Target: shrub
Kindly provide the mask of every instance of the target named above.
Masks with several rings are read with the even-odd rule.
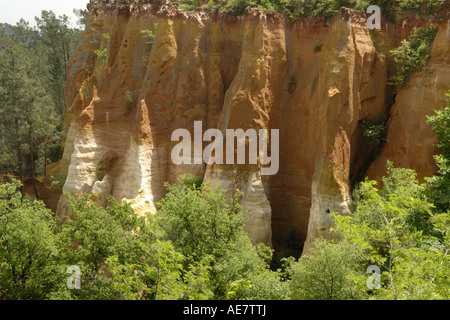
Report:
[[[222,8],[225,12],[238,15],[243,13],[246,7],[265,9],[267,13],[281,12],[291,19],[296,20],[302,17],[308,17],[317,18],[322,17],[326,19],[331,17],[334,13],[342,7],[346,7],[365,11],[369,5],[376,5],[380,7],[385,17],[392,20],[395,11],[408,11],[412,10],[421,12],[425,10],[425,13],[431,13],[443,0],[375,0],[371,1],[367,0],[224,0],[218,1],[210,0],[205,7],[209,9],[217,7]],[[193,11],[203,3],[198,0],[178,0],[177,3],[180,9],[188,11]]]
[[[61,275],[55,259],[58,253],[59,238],[57,234],[57,227],[50,210],[46,209],[44,204],[29,197],[24,197],[16,190],[22,185],[15,180],[11,183],[0,185],[0,288],[4,291],[0,291],[0,299],[22,300],[27,299],[46,299],[48,294],[54,287],[55,283],[61,279]]]
[[[288,91],[289,93],[293,93],[295,90],[297,83],[296,77],[293,75],[292,74],[288,82]]]
[[[401,45],[397,48],[390,51],[391,54],[394,58],[396,64],[397,74],[391,78],[391,82],[397,89],[401,87],[405,86],[411,75],[414,71],[419,70],[425,65],[429,57],[430,51],[429,47],[436,33],[437,29],[435,26],[426,26],[418,28],[416,26],[409,38],[401,41]]]
[[[385,113],[381,115],[373,118],[368,118],[360,120],[361,131],[362,139],[362,144],[367,146],[374,147],[378,147],[384,142],[387,131],[386,125],[385,124],[387,116]]]
[[[101,50],[99,49],[97,49],[93,52],[101,59],[105,59],[107,56],[107,48],[105,48]],[[111,38],[109,34],[110,33],[103,33],[103,36],[106,41],[109,42],[110,38]]]
[[[107,54],[107,48],[106,48],[102,50],[98,49],[97,49],[93,52],[101,59],[102,59],[106,58]]]
[[[427,122],[428,125],[432,126],[432,129],[435,134],[438,141],[437,146],[442,153],[435,156],[435,160],[438,167],[438,171],[436,175],[432,177],[426,178],[428,195],[433,201],[438,212],[444,212],[450,210],[450,99],[448,99],[446,108],[442,110],[436,111],[435,115],[428,117]],[[450,93],[446,95],[450,98]]]
[[[183,185],[195,189],[200,189],[200,188],[202,185],[203,181],[203,177],[201,176],[196,176],[192,174],[182,174],[178,179],[179,182]]]
[[[146,29],[141,30],[141,34],[144,35],[142,36],[148,39],[147,44],[152,44],[154,40],[156,31],[158,27],[158,24],[156,23],[154,23],[153,27],[154,31]]]
[[[206,258],[208,268],[206,272],[208,280],[204,284],[214,295],[214,299],[247,299],[251,298],[264,299],[276,299],[285,296],[285,290],[278,273],[269,270],[268,262],[271,258],[272,250],[262,244],[254,246],[244,229],[246,215],[239,203],[240,193],[229,199],[224,191],[219,187],[212,187],[207,184],[201,184],[201,179],[191,175],[185,175],[180,178],[181,185],[166,185],[169,191],[164,198],[158,203],[159,209],[155,217],[155,221],[162,232],[164,240],[170,241],[176,250],[185,256],[184,267],[188,269],[188,265],[205,265]]]
[[[62,190],[63,187],[65,183],[67,176],[63,175],[60,175],[56,177],[52,176],[50,177],[51,183],[51,188],[56,189]]]
[[[421,0],[397,0],[398,5],[400,9],[407,10],[415,10],[424,9],[428,12],[430,12],[434,9],[440,4],[444,2],[446,0],[425,0],[427,1]]]
[[[186,256],[190,256],[196,261],[209,254],[218,257],[222,256],[232,242],[237,241],[244,232],[244,213],[239,202],[239,194],[228,202],[225,192],[218,187],[203,186],[201,190],[189,182],[185,182],[182,186],[165,184],[169,192],[158,204],[160,208],[157,213],[158,221],[167,238]]]
[[[439,148],[445,158],[450,159],[450,95],[450,91],[446,95],[449,99],[447,99],[447,106],[441,110],[435,111],[435,115],[427,117],[427,124],[431,126],[433,131],[435,134],[438,141],[437,147]]]
[[[201,0],[177,0],[176,2],[179,8],[186,11],[192,11],[196,9],[199,5],[201,2]]]
[[[445,299],[449,297],[448,284],[448,276],[450,268],[448,233],[450,224],[449,213],[433,214],[434,206],[424,194],[425,188],[418,180],[416,172],[412,169],[394,168],[392,162],[387,161],[387,176],[382,178],[383,188],[380,190],[375,187],[378,182],[367,179],[359,185],[359,192],[356,208],[352,215],[339,215],[332,213],[334,220],[333,232],[335,231],[348,242],[354,244],[360,248],[365,256],[366,264],[375,264],[381,269],[380,289],[371,292],[374,298],[389,299]]]
[[[360,265],[362,260],[362,256],[358,248],[344,241],[337,243],[332,243],[322,239],[317,239],[311,251],[304,255],[296,262],[292,259],[290,259],[288,268],[291,279],[290,284],[290,291],[291,299],[310,300],[342,300],[363,298],[364,294],[364,290],[358,289],[357,270],[361,270]]]

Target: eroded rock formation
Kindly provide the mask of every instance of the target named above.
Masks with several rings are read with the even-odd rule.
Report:
[[[315,237],[327,236],[331,222],[330,212],[351,213],[351,178],[370,163],[361,154],[359,121],[389,112],[393,94],[386,84],[393,67],[383,56],[409,34],[413,26],[425,23],[417,19],[409,19],[392,23],[384,21],[380,33],[385,45],[377,49],[367,27],[364,13],[343,8],[329,21],[290,21],[282,15],[268,15],[258,9],[248,9],[243,16],[231,16],[218,11],[210,12],[200,10],[190,13],[178,11],[170,3],[142,1],[140,5],[107,7],[99,1],[91,1],[87,26],[68,68],[67,97],[67,136],[63,158],[48,174],[68,175],[63,189],[78,195],[88,191],[100,205],[110,193],[120,200],[128,200],[138,212],[156,211],[156,202],[164,196],[164,181],[174,183],[178,175],[185,172],[205,176],[205,181],[221,185],[230,192],[236,189],[243,190],[242,201],[249,214],[247,229],[253,240],[277,247],[282,234],[290,225],[300,231],[307,248]],[[378,176],[383,173],[385,158],[393,157],[396,165],[411,166],[428,175],[433,171],[433,139],[422,117],[441,105],[449,83],[448,51],[450,30],[447,19],[439,22],[439,30],[426,71],[414,75],[411,85],[398,93],[389,124],[388,140],[381,156],[369,171]],[[194,121],[202,121],[204,129],[279,129],[280,137],[279,172],[274,176],[261,175],[261,164],[234,165],[216,164],[174,165],[169,157],[176,142],[171,142],[171,132],[180,127],[193,132]],[[58,206],[59,214],[66,214],[67,208],[63,195]],[[107,50],[104,58],[93,53],[97,50]],[[154,38],[146,37],[142,30],[155,32]]]
[[[370,178],[379,180],[384,173],[387,159],[393,161],[395,166],[415,169],[420,179],[434,175],[437,168],[431,155],[438,153],[435,147],[437,141],[426,121],[427,117],[435,114],[434,110],[438,110],[446,107],[446,94],[450,88],[450,19],[438,24],[438,31],[431,47],[431,56],[426,65],[423,69],[413,74],[406,87],[401,89],[396,96],[395,103],[391,109],[389,121],[387,125],[388,129],[386,144],[381,153],[371,166],[367,173]]]

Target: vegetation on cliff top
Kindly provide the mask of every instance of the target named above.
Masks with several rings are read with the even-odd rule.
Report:
[[[331,16],[342,7],[352,8],[365,11],[369,5],[376,5],[380,7],[387,16],[392,17],[395,12],[407,12],[414,11],[424,15],[432,14],[436,8],[447,0],[341,0],[207,0],[172,0],[179,9],[187,11],[192,11],[200,7],[208,10],[219,8],[225,12],[238,15],[243,13],[247,7],[264,9],[267,13],[284,13],[289,17],[293,19],[298,19],[302,17],[323,17],[327,18]],[[138,7],[143,4],[153,3],[153,0],[91,0],[88,6],[92,9],[106,9],[125,10],[129,9],[131,5]]]
[[[210,0],[207,4],[202,7],[209,9],[221,8],[224,12],[235,14],[242,14],[247,7],[258,8],[264,9],[269,13],[281,12],[293,19],[297,19],[303,17],[314,17],[312,18],[322,17],[327,18],[331,16],[342,7],[352,8],[365,11],[369,5],[378,5],[386,15],[391,16],[393,12],[401,12],[414,10],[424,14],[429,14],[440,4],[446,0],[434,0],[430,1],[424,0],[375,0],[371,1],[367,0],[314,0],[310,1],[306,0]],[[194,10],[203,4],[204,2],[200,0],[176,0],[176,3],[180,9],[188,11]]]

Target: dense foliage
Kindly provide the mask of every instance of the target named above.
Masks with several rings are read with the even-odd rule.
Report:
[[[26,197],[22,198],[21,194],[17,192],[18,182],[0,185],[0,299],[38,299],[45,298],[47,294],[58,281],[59,274],[57,261],[59,245],[59,238],[57,234],[57,226],[50,211],[46,209],[43,203]]]
[[[366,266],[375,265],[379,267],[382,272],[380,290],[374,290],[372,294],[375,298],[389,299],[448,299],[450,292],[450,285],[448,277],[450,273],[450,264],[448,231],[450,214],[446,213],[433,214],[433,204],[427,200],[424,194],[424,186],[419,184],[412,170],[395,168],[388,162],[388,177],[383,178],[383,188],[379,191],[375,186],[375,182],[366,180],[360,186],[357,208],[352,216],[335,216],[336,222],[335,230],[344,237],[344,241],[353,245],[362,250]]]
[[[444,212],[450,210],[450,91],[447,95],[449,98],[447,101],[448,105],[445,109],[436,111],[436,114],[428,117],[427,122],[432,128],[438,140],[437,148],[440,150],[440,154],[435,156],[435,160],[438,168],[438,171],[436,175],[427,179],[428,196],[433,200],[437,212]]]
[[[287,284],[280,281],[281,274],[269,270],[270,250],[262,245],[253,246],[244,229],[244,213],[236,199],[227,200],[222,190],[204,185],[197,187],[193,184],[167,185],[169,192],[160,205],[160,210],[156,216],[138,217],[128,204],[119,204],[111,197],[107,208],[96,207],[87,196],[76,199],[68,195],[72,217],[62,219],[52,218],[51,212],[39,201],[22,197],[18,191],[19,181],[0,186],[0,283],[3,290],[0,294],[3,299],[228,299],[287,299]],[[69,266],[78,266],[81,276],[81,289],[69,289],[66,284],[69,276],[66,272]]]
[[[21,181],[24,176],[33,177],[44,174],[46,166],[50,163],[59,160],[62,154],[63,124],[65,113],[65,104],[64,83],[66,79],[66,66],[69,59],[81,34],[81,29],[71,27],[67,16],[56,17],[52,11],[42,11],[41,17],[36,17],[37,27],[33,29],[22,19],[16,26],[0,25],[0,174],[9,174],[19,176]],[[38,198],[38,192],[35,186],[35,193]]]
[[[420,184],[413,169],[394,168],[393,162],[387,162],[387,176],[382,178],[383,188],[376,189],[376,181],[366,180],[360,184],[355,193],[355,210],[351,216],[334,215],[334,232],[341,241],[333,242],[317,239],[315,248],[296,262],[292,259],[288,259],[291,276],[291,297],[313,299],[450,299],[450,186],[449,171],[450,100],[448,106],[429,118],[428,122],[436,134],[441,154],[435,158],[439,168],[436,175],[427,179],[426,183]],[[380,270],[378,286],[373,287],[369,286],[371,274],[365,271]]]
[[[284,266],[283,271],[270,269],[271,250],[263,245],[253,245],[244,230],[245,214],[238,202],[239,193],[230,200],[219,187],[213,188],[207,185],[183,184],[167,185],[169,193],[159,204],[157,215],[138,216],[128,204],[119,204],[111,197],[107,208],[98,207],[91,202],[88,195],[77,199],[68,195],[72,218],[55,219],[40,201],[22,196],[17,190],[20,183],[16,181],[0,185],[0,299],[340,299],[450,299],[450,212],[437,212],[427,196],[427,185],[419,184],[413,170],[396,168],[388,162],[388,175],[383,178],[383,189],[377,189],[374,181],[365,180],[359,187],[356,199],[356,209],[352,216],[334,215],[335,225],[333,231],[340,237],[339,241],[316,240],[314,247],[300,258],[290,257],[282,259]],[[379,289],[367,287],[369,276],[366,271],[371,264],[381,270]],[[68,288],[70,265],[79,268],[81,280],[79,289]]]

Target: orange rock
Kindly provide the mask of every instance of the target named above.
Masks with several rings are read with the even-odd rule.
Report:
[[[385,145],[380,155],[369,169],[367,174],[370,178],[379,180],[386,172],[385,168],[387,159],[393,161],[395,166],[414,169],[418,174],[419,179],[423,182],[425,177],[434,175],[437,169],[433,157],[438,152],[434,146],[437,141],[431,129],[426,123],[427,116],[431,116],[435,114],[434,110],[443,109],[447,105],[445,93],[450,89],[450,19],[445,23],[440,23],[436,37],[432,44],[430,59],[423,69],[414,73],[405,87],[399,90],[395,98],[395,103],[392,108],[388,125],[388,132]]]
[[[318,236],[328,236],[331,223],[330,212],[351,213],[351,185],[357,172],[363,172],[370,162],[360,153],[358,124],[361,119],[370,118],[388,112],[392,94],[386,83],[391,65],[378,54],[366,25],[364,13],[343,8],[330,21],[306,21],[291,22],[284,17],[252,9],[237,17],[214,11],[181,12],[162,1],[143,1],[140,6],[117,10],[105,8],[93,2],[87,26],[69,65],[66,91],[68,114],[66,122],[67,136],[63,158],[55,170],[68,176],[63,190],[78,194],[95,191],[97,199],[106,199],[101,193],[111,193],[116,199],[129,201],[138,212],[156,212],[156,202],[164,196],[164,181],[175,183],[179,173],[191,173],[205,176],[205,181],[225,187],[231,195],[236,188],[245,192],[241,201],[250,214],[246,229],[253,240],[279,248],[283,233],[290,225],[300,231],[307,249]],[[412,80],[417,89],[398,93],[389,127],[388,141],[381,157],[368,171],[375,175],[381,172],[378,165],[387,156],[395,155],[426,173],[432,172],[432,135],[420,135],[430,129],[423,125],[424,105],[431,109],[441,102],[448,73],[448,34],[446,22],[441,24],[430,62],[435,71],[435,75],[415,74]],[[260,176],[260,165],[174,165],[170,159],[171,149],[177,143],[169,140],[174,129],[185,128],[193,135],[194,121],[203,121],[203,129],[280,129],[280,169],[275,176]],[[385,54],[396,45],[401,26],[383,22],[381,34],[387,45],[382,49]],[[100,182],[93,169],[109,151],[118,157]],[[155,37],[150,45],[141,30],[154,30]],[[107,57],[103,59],[96,57],[94,50],[107,47]],[[65,214],[67,210],[63,196],[59,204],[59,214]],[[414,109],[405,110],[408,96]],[[419,117],[409,110],[422,110]],[[422,150],[421,160],[412,160]],[[110,35],[108,42],[103,36],[104,32]]]

